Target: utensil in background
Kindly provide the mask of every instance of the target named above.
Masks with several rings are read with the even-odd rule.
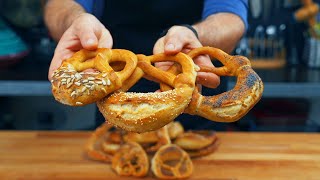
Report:
[[[260,58],[265,56],[264,51],[265,53],[265,30],[263,26],[262,25],[258,25],[255,30],[253,40],[253,58]]]
[[[251,53],[251,49],[250,51],[248,40],[247,37],[243,37],[240,41],[238,47],[237,45],[236,51],[235,49],[236,54],[248,57],[248,55],[249,57]]]
[[[276,49],[277,33],[277,29],[275,25],[270,25],[266,27],[266,48],[265,57],[270,58],[274,58],[275,53]]]
[[[249,1],[251,16],[256,19],[260,17],[262,13],[262,0],[251,0]]]

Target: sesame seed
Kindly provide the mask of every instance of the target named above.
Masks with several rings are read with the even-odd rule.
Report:
[[[93,77],[88,77],[88,80],[91,81],[95,80],[95,78]]]
[[[55,81],[52,79],[51,82],[52,83]]]
[[[104,86],[107,85],[107,82],[103,79],[102,78],[102,83]]]
[[[101,88],[104,93],[108,93],[107,92],[105,88]]]
[[[66,82],[68,80],[64,78],[60,80],[62,81],[60,82]]]
[[[84,103],[80,102],[76,102],[76,105],[82,105]]]
[[[102,83],[102,81],[97,81],[94,83],[101,85]]]
[[[87,88],[84,86],[81,90],[82,93],[86,91]]]
[[[86,79],[81,82],[86,83],[89,81]]]
[[[71,78],[68,78],[67,81],[68,86],[69,85],[71,81]]]
[[[104,73],[102,76],[104,79],[107,75],[107,73]]]
[[[78,81],[79,80],[82,78],[81,74],[77,73],[76,72],[75,77]]]
[[[108,86],[111,85],[111,82],[108,78],[107,80],[107,84]]]
[[[70,84],[67,84],[66,88],[70,88],[72,85],[72,83],[68,83]]]
[[[69,96],[73,97],[76,96],[76,91],[72,91],[71,95]]]
[[[78,86],[82,85],[81,84],[80,82],[75,82],[74,84]]]

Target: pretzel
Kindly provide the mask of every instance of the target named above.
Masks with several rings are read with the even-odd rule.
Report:
[[[112,161],[112,167],[117,174],[124,176],[129,176],[142,177],[147,175],[149,168],[149,161],[147,155],[140,145],[138,143],[132,142],[127,142],[126,144],[122,145],[117,153],[113,156]]]
[[[216,136],[214,132],[212,131],[208,131],[207,133],[203,133],[201,134],[198,130],[198,133],[190,131],[180,135],[175,139],[174,144],[178,144],[177,145],[185,150],[197,150],[202,149],[210,145],[216,140]]]
[[[113,93],[112,95],[97,102],[100,111],[108,122],[127,131],[132,131],[141,133],[158,129],[171,122],[179,115],[183,112],[191,100],[192,94],[194,90],[196,75],[194,63],[190,57],[183,53],[179,53],[173,56],[167,56],[163,54],[159,54],[151,56],[138,55],[138,67],[135,71],[141,75],[142,73],[160,81],[173,87],[175,89],[164,92],[142,93],[137,93],[123,92]],[[151,65],[151,63],[161,62],[162,61],[171,61],[179,63],[182,68],[182,72],[176,76],[161,70]]]
[[[143,133],[139,133],[129,132],[123,136],[124,141],[128,142],[129,141],[137,142],[137,143],[141,144],[150,143],[154,143],[158,142],[159,138],[159,134],[158,132],[160,129],[156,131],[152,131]],[[184,132],[183,126],[178,122],[172,122],[167,125],[166,125],[168,129],[168,132],[170,139],[174,139],[178,136]]]
[[[191,50],[188,54],[192,59],[200,55],[208,55],[212,58],[215,58],[221,62],[225,66],[221,67],[200,67],[200,72],[209,72],[217,74],[219,76],[237,76],[237,83],[233,89],[218,95],[212,96],[202,96],[196,87],[192,99],[185,112],[192,115],[198,115],[210,120],[218,122],[233,122],[238,120],[249,112],[250,109],[261,99],[263,90],[263,84],[260,78],[250,66],[250,61],[246,57],[240,56],[231,56],[219,49],[211,47],[203,47]],[[173,65],[168,71],[174,74],[179,70]],[[171,87],[162,84],[161,89],[164,91]]]
[[[70,58],[63,61],[61,66],[53,73],[52,80],[52,92],[56,100],[64,104],[75,106],[83,106],[87,104],[93,103],[101,99],[107,95],[122,87],[122,83],[132,74],[136,67],[137,63],[137,58],[135,54],[127,50],[101,48],[94,51],[90,51],[83,49],[77,52]],[[124,68],[120,71],[115,71],[109,64],[113,62],[125,62]],[[89,69],[97,70],[94,72],[83,72]]]
[[[163,146],[157,151],[152,159],[151,164],[151,168],[156,177],[163,179],[169,179],[186,178],[192,175],[193,171],[193,164],[188,154],[178,146],[173,144],[168,144],[164,146]]]
[[[101,148],[100,145],[102,140],[105,135],[107,139],[108,138],[108,134],[107,133],[112,127],[112,125],[105,123],[104,123],[96,129],[92,134],[88,140],[85,146],[86,154],[87,152],[88,157],[94,160],[102,161],[105,162],[110,163],[112,158],[112,154],[105,153]]]

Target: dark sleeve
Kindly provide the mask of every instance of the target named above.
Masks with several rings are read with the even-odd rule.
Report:
[[[204,19],[211,15],[216,13],[225,12],[232,13],[237,15],[241,18],[245,25],[246,30],[248,27],[247,15],[248,5],[248,0],[204,0],[204,8],[202,16],[203,20]]]

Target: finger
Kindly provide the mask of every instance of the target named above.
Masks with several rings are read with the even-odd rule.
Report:
[[[159,39],[158,39],[153,48],[153,54],[159,54],[164,52],[164,37],[163,37]]]
[[[211,73],[203,72],[198,72],[197,75],[197,80],[196,78],[197,83],[198,83],[206,87],[211,88],[215,88],[219,86],[220,82],[220,77],[215,74]]]
[[[81,27],[77,32],[76,30],[76,35],[79,37],[82,47],[88,50],[95,50],[98,46],[98,39],[95,33],[93,28],[90,26],[85,25],[87,24],[83,24],[79,26]]]
[[[52,79],[52,75],[55,70],[59,68],[63,60],[66,59],[70,58],[74,52],[71,51],[67,49],[64,49],[66,50],[58,51],[56,50],[53,58],[50,65],[48,73],[48,79],[50,80]]]
[[[202,72],[198,72],[197,77],[197,82],[207,87],[212,88],[216,88],[220,83],[220,77],[215,74],[211,73]],[[209,56],[202,55],[195,58],[194,61],[198,66],[201,66],[214,67],[210,58],[209,57]]]
[[[101,48],[112,48],[113,44],[113,39],[109,31],[103,26],[101,29],[101,32],[99,36],[99,40],[98,47]]]
[[[168,31],[168,32],[164,39],[164,53],[170,55],[176,54],[177,53],[181,51],[182,51],[183,47],[187,44],[187,40],[184,38],[180,37],[180,34],[175,33],[177,32],[172,32]]]

